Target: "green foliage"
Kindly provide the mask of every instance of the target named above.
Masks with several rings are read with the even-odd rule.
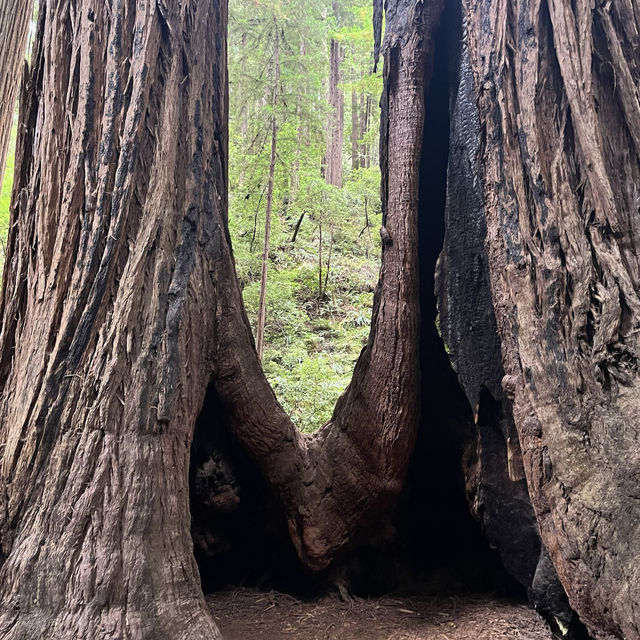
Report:
[[[372,75],[372,50],[371,3],[367,0],[348,0],[334,16],[329,0],[256,1],[231,0],[229,30],[230,118],[230,230],[246,308],[252,324],[257,321],[266,194],[271,146],[270,125],[274,113],[277,125],[277,151],[267,293],[264,369],[282,404],[302,430],[313,430],[329,419],[336,400],[349,383],[356,360],[368,338],[373,292],[379,274],[380,178],[377,155],[381,74]],[[327,143],[329,47],[331,37],[340,41],[344,52],[342,86],[346,94],[343,188],[327,185],[320,172]],[[351,169],[351,91],[357,92],[359,104],[371,104],[367,130],[359,136],[358,145],[367,150],[369,168]],[[276,28],[280,45],[280,81],[276,106],[271,106],[274,72],[274,47]],[[296,239],[291,241],[299,223]]]

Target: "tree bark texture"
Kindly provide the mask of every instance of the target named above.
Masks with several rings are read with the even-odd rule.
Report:
[[[2,184],[10,138],[10,134],[27,43],[28,29],[33,10],[33,0],[4,0],[0,9],[0,185]]]
[[[77,0],[40,4],[39,32],[31,74],[21,97],[21,130],[1,307],[2,323],[0,362],[0,541],[3,562],[0,572],[0,636],[4,640],[44,638],[167,638],[220,638],[204,602],[191,544],[188,479],[190,444],[216,352],[216,300],[223,286],[219,264],[228,251],[226,232],[227,85],[226,70],[226,3],[202,1]]]
[[[424,70],[428,65],[440,6],[408,6],[391,21],[403,35],[387,48],[387,72],[394,80],[386,91],[385,225],[393,241],[385,245],[370,338],[356,366],[353,382],[338,402],[332,420],[313,436],[300,435],[279,405],[264,376],[242,302],[226,224],[227,83],[224,4],[79,0],[62,4],[43,3],[33,69],[23,93],[18,168],[2,300],[0,440],[2,444],[0,531],[2,548],[0,634],[5,638],[218,638],[203,603],[189,533],[188,481],[189,447],[207,388],[214,388],[232,430],[281,497],[293,543],[304,564],[316,570],[326,567],[339,551],[360,538],[369,538],[400,492],[418,425],[419,329],[417,218],[418,166],[423,119]]]
[[[474,164],[482,181],[490,282],[505,374],[502,385],[511,398],[529,492],[543,541],[575,610],[596,638],[640,639],[640,459],[638,417],[640,406],[638,366],[640,332],[638,190],[640,171],[639,34],[640,8],[635,1],[602,2],[543,0],[464,0],[470,63],[476,89],[480,137]]]
[[[536,517],[529,497],[518,435],[513,419],[509,389],[502,389],[503,370],[500,344],[491,295],[488,256],[485,248],[486,229],[483,187],[476,166],[481,141],[480,126],[473,76],[469,63],[468,38],[455,37],[448,50],[450,56],[458,58],[457,72],[451,80],[450,126],[445,215],[445,238],[436,273],[440,329],[459,381],[473,410],[476,436],[468,443],[463,462],[471,511],[482,522],[485,535],[499,551],[503,565],[527,591],[531,602],[556,626],[558,620],[569,630],[576,626],[575,616],[539,535]]]

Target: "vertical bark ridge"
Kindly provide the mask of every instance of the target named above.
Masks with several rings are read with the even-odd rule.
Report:
[[[30,21],[33,9],[33,0],[5,0],[0,10],[0,161],[0,185],[2,184],[6,163],[15,106],[27,45],[27,39]]]
[[[10,247],[2,295],[2,356],[3,370],[0,528],[3,563],[0,573],[0,635],[7,638],[219,638],[203,602],[189,529],[188,476],[190,443],[212,365],[214,342],[213,307],[226,211],[226,3],[72,0],[42,5],[37,49],[20,119],[33,128],[20,140],[19,177],[14,190]]]

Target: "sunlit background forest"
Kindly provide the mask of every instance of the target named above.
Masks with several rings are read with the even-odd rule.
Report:
[[[329,419],[337,398],[349,384],[354,364],[368,336],[374,288],[378,278],[380,250],[379,100],[382,87],[381,69],[373,71],[372,3],[368,0],[287,0],[229,0],[230,151],[229,184],[230,198],[229,221],[238,274],[254,336],[259,330],[261,292],[264,292],[264,370],[281,403],[301,430],[313,430]],[[0,234],[3,252],[8,226],[16,131],[14,125],[8,163],[0,194]],[[271,225],[265,255],[265,237],[267,217]]]

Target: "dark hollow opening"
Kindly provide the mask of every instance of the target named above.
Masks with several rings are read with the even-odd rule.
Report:
[[[524,590],[504,569],[497,551],[492,549],[469,510],[462,468],[464,451],[474,436],[473,415],[436,327],[437,307],[434,286],[436,262],[444,244],[451,99],[456,80],[461,36],[459,3],[448,1],[436,40],[434,68],[426,98],[426,111],[420,179],[420,258],[422,329],[421,352],[422,380],[422,418],[417,445],[408,473],[406,486],[393,518],[397,536],[383,548],[359,547],[322,576],[311,576],[301,568],[291,545],[280,505],[258,471],[228,431],[225,408],[211,387],[197,423],[192,450],[190,485],[194,547],[205,593],[228,585],[242,585],[263,588],[273,588],[302,595],[314,595],[331,586],[338,576],[353,595],[374,596],[396,591],[423,593],[494,592],[524,598]]]
[[[398,511],[398,529],[404,539],[405,562],[411,563],[422,579],[417,582],[442,591],[496,591],[506,594],[524,595],[522,588],[503,568],[499,555],[483,537],[480,524],[472,517],[466,496],[463,472],[463,455],[474,434],[472,410],[453,370],[437,325],[437,300],[434,291],[436,264],[445,241],[445,212],[450,141],[450,115],[458,73],[461,36],[460,7],[457,2],[446,2],[435,43],[434,66],[425,99],[425,117],[420,174],[419,213],[419,234],[422,324],[421,339],[421,368],[422,374],[420,431],[408,477],[404,499]],[[427,81],[432,70],[426,69]]]

